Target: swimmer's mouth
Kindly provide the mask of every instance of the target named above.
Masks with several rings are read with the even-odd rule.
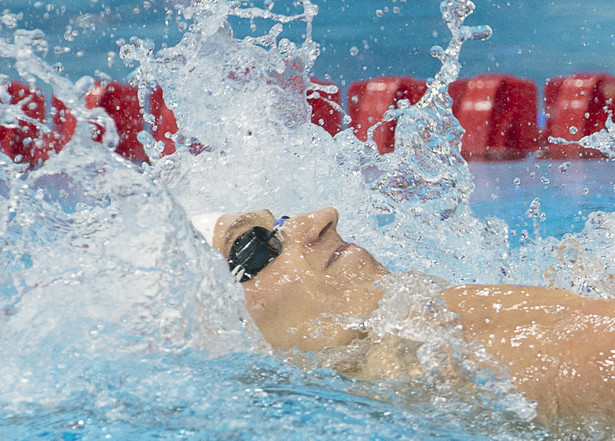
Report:
[[[349,247],[353,245],[352,243],[343,242],[332,254],[326,266],[326,268],[327,268],[335,262]]]

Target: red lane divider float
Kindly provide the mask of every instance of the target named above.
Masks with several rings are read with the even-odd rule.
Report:
[[[59,152],[73,135],[76,125],[76,120],[68,111],[63,103],[54,96],[51,101],[52,130],[42,133],[35,122],[46,123],[46,108],[45,97],[40,89],[32,88],[20,82],[8,82],[0,86],[0,103],[19,106],[25,117],[22,119],[17,117],[16,124],[12,124],[8,127],[0,126],[0,150],[16,162],[27,163],[32,167],[48,159],[51,152]]]
[[[570,141],[578,141],[583,137],[600,130],[605,127],[605,123],[608,117],[615,109],[615,76],[603,73],[577,74],[565,77],[559,77],[548,80],[545,86],[544,105],[546,120],[546,132],[548,136],[560,138]],[[583,148],[577,144],[569,145],[559,145],[548,143],[540,153],[546,157],[555,159],[605,157],[599,150]]]
[[[538,147],[539,133],[537,123],[537,91],[533,82],[508,75],[482,75],[474,78],[459,80],[450,85],[449,92],[453,100],[453,112],[466,132],[462,140],[462,155],[469,160],[495,160],[520,158]],[[425,82],[408,77],[381,77],[370,80],[359,81],[352,83],[349,89],[348,110],[356,136],[361,140],[366,140],[368,128],[380,121],[386,110],[395,107],[399,99],[408,99],[412,105],[419,101],[427,87]],[[396,122],[384,122],[374,133],[373,138],[378,146],[380,153],[387,153],[394,150],[394,134]]]
[[[130,160],[136,162],[149,162],[149,159],[137,137],[138,133],[145,129],[143,113],[139,104],[137,88],[118,82],[110,82],[104,83],[98,82],[95,88],[86,95],[86,108],[102,107],[114,121],[120,138],[115,152]],[[175,152],[176,148],[174,141],[166,134],[175,134],[178,130],[176,119],[172,111],[167,107],[163,97],[163,92],[160,87],[156,87],[150,92],[149,101],[146,105],[154,120],[151,130],[152,137],[157,141],[162,141],[164,145],[162,156],[170,155]],[[101,132],[96,141],[101,141],[102,134]]]
[[[33,167],[48,159],[51,150],[59,152],[73,136],[77,122],[64,103],[53,96],[51,102],[52,131],[41,134],[32,119],[44,124],[46,120],[45,98],[41,91],[18,82],[10,82],[3,85],[4,91],[0,90],[0,103],[8,97],[8,104],[14,105],[21,104],[22,113],[28,118],[18,121],[17,127],[8,127],[0,126],[0,150],[16,162],[27,163]],[[124,83],[112,82],[97,82],[95,86],[86,96],[85,102],[86,108],[102,107],[114,121],[119,135],[119,142],[115,152],[128,159],[138,163],[150,161],[137,137],[145,127],[142,110],[138,101],[137,89]],[[150,132],[154,140],[163,142],[162,156],[174,153],[176,148],[175,143],[169,136],[178,133],[177,122],[173,112],[166,105],[161,88],[157,87],[151,91],[147,105],[154,119]],[[308,91],[308,100],[312,109],[311,120],[333,135],[341,131],[341,95],[339,88],[333,93]],[[206,148],[197,140],[180,138],[192,154],[200,154]],[[92,121],[98,131],[92,136],[95,141],[101,142],[104,129]],[[329,86],[335,83],[312,79],[315,84]]]
[[[523,158],[528,152],[540,149],[541,156],[553,158],[602,157],[601,152],[576,145],[560,146],[543,141],[549,136],[575,141],[603,128],[608,115],[615,110],[615,77],[608,74],[578,74],[549,80],[545,86],[544,102],[546,125],[544,133],[540,134],[537,122],[537,89],[532,81],[509,75],[493,74],[458,80],[450,85],[449,92],[453,100],[452,111],[465,129],[462,145],[462,155],[468,160],[494,160]],[[23,114],[12,124],[0,127],[0,149],[15,161],[35,166],[48,158],[50,153],[60,151],[73,136],[77,121],[59,99],[52,97],[50,106],[51,130],[42,132],[36,123],[46,124],[45,99],[41,91],[18,82],[0,83],[0,103],[19,106]],[[173,153],[176,147],[171,135],[177,136],[178,128],[173,111],[166,106],[161,88],[152,89],[145,109],[141,109],[137,96],[137,89],[126,84],[112,81],[97,84],[86,97],[86,108],[103,107],[115,122],[120,139],[115,152],[135,162],[150,161],[136,135],[146,128],[155,140],[163,143],[162,156]],[[355,135],[361,140],[367,140],[368,129],[381,120],[385,112],[404,98],[414,105],[426,91],[425,81],[403,76],[388,76],[351,83],[348,91],[347,108]],[[324,91],[317,87],[306,92],[312,110],[311,121],[334,135],[341,130],[341,93]],[[372,136],[382,154],[394,150],[395,121],[382,123]],[[198,154],[206,148],[197,141],[176,137],[194,154]],[[151,127],[144,123],[143,115],[147,110],[155,118]],[[331,86],[335,83],[312,79],[313,84]],[[93,137],[100,142],[103,128]]]
[[[19,162],[36,163],[46,154],[46,148],[44,151],[40,142],[41,137],[36,124],[25,119],[18,119],[16,128],[13,123],[10,127],[0,126],[0,143],[3,152]],[[45,116],[45,99],[41,91],[35,88],[31,89],[27,86],[21,83],[15,82],[11,82],[2,85],[5,93],[0,94],[0,101],[4,104],[16,105],[21,104],[20,108],[25,116],[43,123]],[[33,140],[39,140],[38,145]]]
[[[172,134],[177,133],[178,129],[177,122],[174,113],[166,105],[164,101],[162,88],[157,87],[150,93],[150,112],[154,117],[154,125],[152,128],[152,136],[157,141],[162,141],[164,145],[162,156],[170,155],[175,152],[176,148],[173,140],[167,137],[167,133]]]
[[[531,151],[535,151],[539,144],[539,133],[537,121],[537,89],[533,81],[508,75],[480,75],[469,79],[460,79],[450,85],[449,93],[453,101],[452,112],[466,131],[462,139],[462,156],[467,159],[482,160],[506,160],[523,158]]]
[[[341,107],[341,93],[340,89],[335,83],[312,78],[311,80],[315,85],[332,86],[338,87],[336,93],[328,93],[321,90],[307,90],[307,101],[311,108],[311,122],[322,127],[333,136],[342,130],[342,116],[340,111]]]
[[[381,120],[385,112],[390,108],[394,108],[399,100],[408,99],[412,105],[418,102],[427,89],[425,81],[409,77],[395,76],[389,76],[353,82],[349,87],[347,105],[348,114],[352,119],[352,125],[355,135],[362,141],[367,141],[368,129]],[[373,137],[381,154],[392,152],[394,148],[394,134],[396,126],[395,120],[381,124],[374,132]]]
[[[53,148],[55,152],[59,152],[70,140],[74,134],[77,124],[77,120],[70,112],[66,105],[60,100],[54,96],[52,96],[51,105],[51,113],[53,120],[53,130],[55,141],[54,139],[55,144],[50,144]],[[49,158],[46,156],[45,160]]]
[[[114,121],[119,135],[119,141],[115,151],[129,160],[140,163],[150,161],[137,137],[138,133],[144,129],[143,117],[137,94],[137,89],[126,84],[115,82],[99,83],[86,95],[86,108],[102,107]],[[99,126],[100,136],[94,140],[100,141],[104,134]]]
[[[113,119],[120,138],[118,145],[115,152],[136,163],[149,162],[149,159],[137,137],[138,133],[145,128],[143,113],[139,104],[137,88],[118,82],[110,82],[104,83],[98,82],[95,88],[86,95],[86,108],[102,107]],[[165,104],[162,87],[155,87],[150,93],[145,106],[154,119],[150,132],[155,141],[162,142],[164,146],[160,156],[170,155],[176,151],[176,145],[169,135],[175,135],[178,131],[178,127],[174,112]],[[198,140],[192,139],[179,138],[184,143],[192,154],[196,155],[202,152],[205,148]],[[99,126],[99,136],[94,140],[102,141],[102,130]]]

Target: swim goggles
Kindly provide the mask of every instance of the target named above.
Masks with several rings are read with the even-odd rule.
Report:
[[[274,259],[281,254],[283,238],[282,234],[284,222],[290,217],[284,216],[274,222],[274,227],[272,232],[262,227],[258,226],[252,228],[237,238],[232,245],[228,257],[228,261],[231,274],[235,277],[237,281],[243,283],[253,278]]]

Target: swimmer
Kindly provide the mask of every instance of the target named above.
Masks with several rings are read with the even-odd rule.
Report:
[[[330,326],[322,326],[329,316],[337,314],[359,316],[376,311],[383,292],[373,284],[389,273],[365,248],[344,241],[337,232],[338,214],[332,207],[299,216],[277,219],[267,210],[233,214],[197,215],[191,220],[208,242],[227,259],[231,272],[243,286],[247,309],[267,342],[275,349],[286,351],[294,347],[307,352],[350,345],[354,340],[367,338],[366,332],[355,329],[344,329],[331,318]],[[540,418],[591,415],[615,419],[615,301],[587,298],[560,289],[499,285],[488,286],[465,285],[441,290],[439,295],[448,309],[457,315],[462,326],[464,339],[484,346],[490,354],[508,367],[516,387],[529,399],[537,401]],[[395,357],[379,357],[381,361],[395,363]]]

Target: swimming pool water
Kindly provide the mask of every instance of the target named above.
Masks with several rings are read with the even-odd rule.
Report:
[[[362,383],[327,369],[302,369],[286,359],[243,350],[219,356],[173,344],[176,339],[220,338],[222,332],[207,322],[219,334],[194,335],[194,304],[181,302],[195,291],[207,296],[207,308],[224,307],[238,298],[226,296],[226,268],[212,266],[213,255],[192,237],[183,212],[161,186],[117,160],[101,155],[88,164],[86,147],[73,145],[75,160],[87,164],[81,169],[58,163],[61,181],[69,169],[88,190],[87,196],[62,207],[63,197],[36,191],[36,181],[23,175],[17,177],[32,187],[9,183],[1,196],[18,209],[26,206],[23,225],[8,215],[8,240],[26,244],[26,252],[10,267],[27,275],[27,280],[3,286],[3,300],[14,308],[5,310],[2,325],[24,331],[11,339],[2,334],[3,405],[0,411],[0,438],[4,440],[175,439],[190,440],[215,439],[549,439],[542,429],[518,420],[505,409],[505,403],[476,404],[483,396],[448,401],[445,392],[433,402],[420,396],[432,392],[418,385]],[[528,160],[518,162],[469,164],[477,186],[470,203],[479,217],[498,216],[510,224],[513,245],[524,229],[535,237],[533,220],[525,215],[536,197],[542,205],[534,211],[541,236],[557,236],[582,229],[584,217],[596,208],[613,211],[612,164],[598,161],[551,162]],[[149,33],[165,42],[160,16],[146,11],[146,4],[163,7],[164,2],[73,2],[51,3],[52,18],[42,22],[55,38],[48,61],[68,75],[91,74],[96,65],[106,71],[108,51],[117,48],[116,40]],[[398,31],[383,25],[372,14],[367,21],[377,26],[358,46],[359,52],[351,62],[342,62],[337,44],[324,43],[324,53],[333,54],[332,67],[319,71],[347,80],[375,73],[401,73],[365,55],[379,46],[375,43],[395,40],[377,33]],[[420,24],[427,26],[429,42],[416,51],[426,53],[432,39],[447,39],[440,30],[437,38],[432,31],[442,29],[436,1],[417,4],[399,1],[399,5],[418,12]],[[464,72],[508,66],[498,54],[513,61],[535,49],[508,41],[487,54],[487,64],[477,63]],[[322,7],[336,20],[341,9],[371,11],[375,4],[330,2]],[[518,15],[505,13],[520,6],[490,2],[491,10],[518,20]],[[28,257],[28,238],[47,259],[37,263],[37,252]],[[219,282],[214,290],[199,284],[213,273]],[[188,187],[188,202],[197,201],[201,187]],[[286,189],[283,185],[262,196],[275,200]],[[228,328],[238,328],[241,316],[229,315]],[[38,2],[29,9],[35,17],[47,5]],[[425,76],[434,73],[436,64],[429,58]],[[547,2],[542,7],[557,12],[556,2]],[[525,14],[543,25],[542,14]],[[9,0],[8,8],[24,6],[17,0]],[[173,11],[170,29],[180,26]],[[234,201],[238,196],[230,191],[222,196]],[[81,31],[66,36],[68,25]],[[606,67],[609,59],[602,57],[597,67]],[[126,313],[127,317],[114,321],[116,312]],[[346,25],[358,22],[348,13]],[[169,244],[168,250],[156,248],[159,243]],[[423,66],[405,71],[419,74]],[[393,55],[409,49],[394,47]],[[481,17],[472,17],[474,23],[485,23]],[[184,317],[192,327],[180,326]],[[9,197],[22,194],[26,196],[9,201]],[[84,144],[95,152],[101,147]],[[470,49],[480,55],[482,46]],[[39,227],[28,230],[28,221]],[[137,332],[130,326],[135,318]],[[128,69],[109,70],[118,74]],[[84,212],[79,218],[75,206]],[[475,249],[468,256],[479,257]]]
[[[531,156],[522,161],[496,162],[473,162],[469,163],[476,187],[471,199],[471,205],[476,214],[482,217],[495,216],[505,220],[509,226],[511,245],[517,246],[524,230],[534,237],[536,224],[541,237],[552,236],[560,238],[567,233],[578,232],[582,230],[589,214],[595,211],[613,212],[615,208],[615,163],[603,160],[543,161]],[[536,198],[540,204],[539,208],[528,214],[531,204]]]
[[[540,85],[546,78],[582,71],[615,71],[614,43],[615,15],[611,10],[611,0],[569,0],[523,1],[484,0],[475,2],[477,7],[467,24],[489,24],[495,32],[489,40],[477,45],[466,45],[461,53],[462,76],[471,76],[487,72],[506,72],[530,78]],[[325,0],[315,2],[321,11],[314,22],[314,40],[321,45],[321,52],[314,68],[315,75],[322,78],[327,76],[344,87],[353,81],[381,75],[410,75],[420,78],[430,78],[440,65],[429,53],[430,46],[446,44],[450,35],[441,19],[438,0],[405,1],[401,0]],[[16,0],[4,0],[1,7],[23,15],[22,28],[41,28],[46,33],[49,43],[49,52],[46,58],[50,65],[61,64],[64,74],[74,80],[84,75],[94,75],[97,70],[117,79],[125,78],[130,71],[117,56],[119,42],[134,36],[151,38],[158,46],[175,44],[181,34],[179,28],[187,24],[175,10],[191,2],[187,0],[110,0],[106,1],[48,0],[43,2]],[[286,13],[297,10],[290,1],[274,1],[273,12]],[[302,27],[291,23],[285,32],[294,41],[301,41]],[[252,33],[249,24],[235,22],[233,26],[238,37]],[[270,1],[256,0],[243,3],[261,7]],[[0,59],[1,70],[6,71],[6,60]],[[262,30],[256,20],[257,31]]]

